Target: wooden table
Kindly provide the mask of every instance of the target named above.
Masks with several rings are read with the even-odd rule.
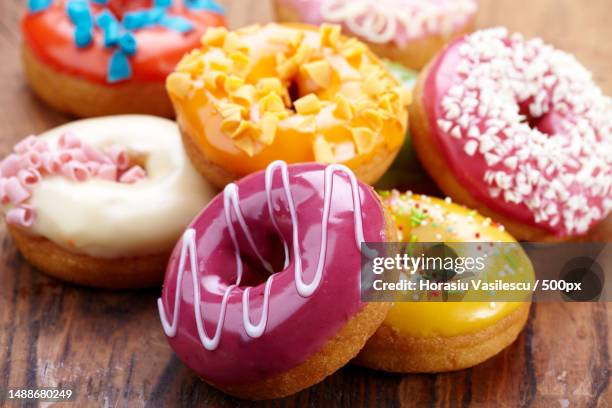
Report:
[[[111,293],[73,287],[48,278],[36,272],[20,256],[1,226],[0,279],[0,389],[10,386],[27,388],[59,386],[76,390],[78,406],[215,406],[253,405],[230,398],[205,385],[178,361],[169,348],[160,328],[155,302],[159,290],[118,293]],[[289,398],[261,405],[270,406],[406,406],[465,407],[472,406],[603,407],[612,406],[612,391],[609,386],[612,313],[608,304],[549,304],[534,305],[525,331],[514,344],[492,359],[474,368],[453,373],[433,375],[395,375],[347,366],[320,384]],[[610,20],[611,0],[481,0],[480,27],[504,24],[529,36],[540,36],[550,43],[574,53],[590,69],[607,94],[612,94],[612,24]],[[3,82],[0,97],[0,156],[7,154],[14,142],[25,136],[71,120],[47,108],[32,96],[25,83],[19,62],[20,37],[18,23],[25,0],[1,0],[0,5],[0,76]],[[235,0],[228,8],[232,27],[237,27],[248,23],[270,21],[270,4],[261,0]]]

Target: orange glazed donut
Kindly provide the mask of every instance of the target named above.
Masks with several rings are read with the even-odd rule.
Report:
[[[416,87],[414,102],[411,106],[411,128],[414,144],[424,166],[443,191],[455,200],[499,221],[519,240],[565,240],[584,235],[594,226],[607,217],[612,207],[612,104],[592,80],[591,74],[570,55],[545,44],[540,39],[526,40],[517,34],[511,35],[503,28],[480,31],[457,40],[441,53],[422,73]]]
[[[187,54],[167,80],[167,88],[175,108],[187,151],[196,168],[217,186],[222,186],[239,177],[263,169],[274,160],[281,159],[289,163],[314,161],[322,163],[340,163],[348,165],[363,182],[373,183],[385,172],[403,143],[407,124],[407,106],[410,96],[385,67],[360,41],[341,36],[339,26],[324,25],[320,29],[298,24],[287,25],[269,24],[264,26],[251,26],[229,33],[223,28],[210,28],[202,38],[203,47]]]
[[[164,87],[164,81],[184,53],[198,45],[200,37],[207,27],[225,25],[221,7],[211,0],[28,0],[29,10],[22,19],[23,47],[23,62],[26,75],[32,89],[41,99],[57,110],[83,117],[130,113],[143,113],[171,117],[173,111]]]

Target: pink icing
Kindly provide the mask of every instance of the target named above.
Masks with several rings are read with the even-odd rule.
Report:
[[[364,241],[385,241],[385,224],[381,203],[371,188],[361,183],[355,184],[360,211],[355,211],[353,191],[348,176],[338,171],[332,178],[328,222],[323,224],[325,180],[325,167],[314,163],[288,166],[288,184],[294,205],[290,206],[280,171],[272,172],[270,190],[265,188],[266,173],[262,171],[245,177],[216,197],[193,221],[185,233],[193,231],[196,260],[184,258],[186,266],[193,260],[198,267],[198,292],[194,290],[192,273],[187,266],[181,281],[177,282],[186,237],[177,244],[169,262],[159,306],[163,324],[170,344],[180,359],[204,379],[220,385],[230,385],[250,383],[282,373],[306,361],[343,327],[364,305],[360,299],[360,250],[356,243],[357,230],[361,228]],[[301,261],[303,283],[315,283],[322,239],[323,225],[327,227],[327,244],[324,248],[323,268],[318,286],[311,292],[297,283],[296,261]],[[193,306],[196,298],[202,299],[199,307],[204,331],[213,338],[204,346]],[[263,321],[263,327],[246,329],[243,295],[246,299],[247,320],[253,325]],[[288,261],[283,269],[283,241],[287,244]],[[229,211],[232,228],[228,228],[226,205],[241,211]],[[271,263],[280,271],[271,276],[265,270]],[[237,263],[233,237],[241,251]],[[294,242],[294,233],[297,240],[297,251],[292,250]],[[242,276],[239,286],[233,287],[238,276]],[[268,190],[273,209],[268,208]],[[232,201],[230,192],[236,192],[236,201]],[[226,315],[220,320],[219,313],[224,310]],[[297,224],[292,223],[292,215],[297,217]],[[226,294],[226,308],[221,307]],[[212,336],[219,327],[219,337]],[[179,310],[175,315],[175,300]],[[240,275],[238,264],[244,268]]]
[[[446,35],[464,26],[474,18],[478,5],[476,0],[357,0],[277,0],[278,3],[297,11],[302,21],[310,24],[317,25],[326,22],[342,24],[346,30],[366,40],[376,43],[385,43],[392,42],[400,46],[404,46],[411,41],[431,35]]]
[[[435,142],[458,181],[477,199],[497,212],[523,223],[540,227],[558,236],[584,234],[591,226],[607,216],[612,208],[612,105],[592,81],[589,73],[571,56],[535,40],[525,41],[518,35],[509,36],[504,29],[492,29],[475,33],[453,42],[434,62],[424,83],[423,101]]]
[[[48,176],[62,176],[76,182],[85,182],[91,177],[127,184],[135,183],[146,178],[146,171],[139,166],[129,167],[130,161],[126,147],[114,145],[104,152],[86,143],[71,133],[64,133],[58,139],[56,148],[51,149],[45,140],[41,140],[34,136],[29,136],[14,146],[14,152],[5,158],[0,164],[0,201],[2,206],[11,208],[3,208],[8,223],[28,227],[34,223],[36,217],[35,209],[26,203],[32,195],[32,188]]]

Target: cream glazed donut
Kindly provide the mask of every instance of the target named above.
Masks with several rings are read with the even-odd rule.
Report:
[[[327,22],[341,24],[347,33],[358,37],[363,41],[378,55],[401,63],[407,67],[419,70],[451,39],[471,31],[474,25],[478,4],[477,0],[313,0],[275,0],[277,18],[281,21],[299,21],[317,25]]]
[[[595,225],[607,217],[612,207],[612,103],[593,82],[590,73],[570,55],[545,44],[540,39],[524,40],[519,34],[509,35],[505,29],[500,28],[480,31],[457,40],[446,49],[422,72],[415,90],[415,99],[410,112],[414,144],[423,164],[442,190],[456,201],[463,203],[500,222],[519,240],[557,240],[574,238],[585,234]]]
[[[43,272],[60,279],[88,286],[116,289],[154,286],[161,282],[165,265],[174,244],[190,220],[214,195],[212,188],[199,176],[186,157],[175,122],[150,116],[127,115],[77,121],[48,131],[37,137],[30,136],[15,146],[14,152],[0,163],[0,193],[1,207],[15,244],[25,258]]]
[[[168,264],[162,295],[158,303],[163,328],[177,356],[205,381],[230,394],[251,399],[279,398],[296,392],[320,381],[344,365],[357,354],[385,317],[389,303],[362,303],[360,295],[360,244],[365,241],[386,241],[396,239],[394,225],[373,189],[359,181],[347,167],[337,164],[325,166],[314,163],[287,166],[285,162],[275,161],[267,168],[228,185],[190,225],[177,245]]]

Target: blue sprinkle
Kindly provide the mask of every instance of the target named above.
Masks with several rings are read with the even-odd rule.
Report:
[[[28,7],[29,11],[33,13],[43,11],[50,7],[52,0],[28,0]]]
[[[152,24],[157,23],[162,19],[166,12],[166,10],[162,7],[157,7],[150,9],[147,14],[148,21]]]
[[[216,13],[220,14],[224,14],[224,8],[215,1],[213,0],[186,0],[186,6],[191,9],[198,10],[205,10]]]
[[[132,55],[136,53],[137,47],[136,40],[133,34],[129,32],[125,32],[119,40],[119,47],[124,53],[128,55]]]
[[[110,11],[105,9],[98,14],[96,19],[96,23],[102,28],[106,28],[110,24],[117,23],[117,21],[114,15]]]
[[[123,25],[126,29],[130,30],[134,30],[142,28],[148,25],[148,19],[146,11],[135,11],[129,12],[124,14],[123,19]]]
[[[66,8],[67,13],[72,22],[78,27],[82,27],[83,30],[86,27],[90,29],[93,27],[93,17],[91,11],[87,2],[79,0],[70,0],[67,4]]]
[[[164,8],[168,7],[172,4],[172,0],[155,0],[154,3],[155,7],[164,7]]]
[[[106,5],[108,4],[108,0],[92,0],[92,2],[100,5]]]
[[[125,53],[118,49],[112,55],[109,64],[107,76],[108,83],[114,83],[128,79],[132,76],[132,72],[130,64],[127,57]]]
[[[110,48],[118,43],[120,35],[120,26],[118,22],[113,14],[107,10],[104,10],[98,14],[96,21],[97,25],[103,30],[104,36],[104,45],[106,48]]]
[[[83,48],[88,46],[92,42],[93,38],[92,31],[90,27],[82,26],[76,26],[74,33],[74,40],[78,48]]]
[[[163,18],[165,14],[165,9],[161,7],[157,7],[147,10],[140,10],[126,13],[123,18],[123,26],[128,30],[135,30],[143,28],[159,23]]]
[[[165,15],[159,22],[159,24],[167,28],[181,33],[185,33],[191,31],[193,28],[193,24],[188,20],[179,16],[171,16]]]

